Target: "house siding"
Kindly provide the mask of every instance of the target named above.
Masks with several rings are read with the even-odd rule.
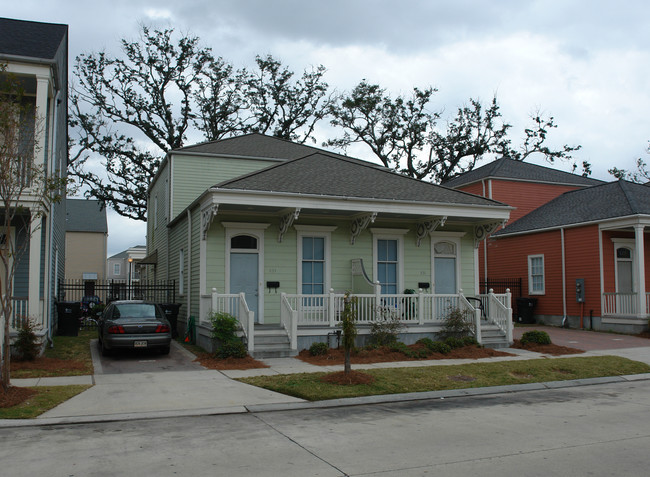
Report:
[[[276,161],[237,158],[235,159],[220,157],[197,156],[178,154],[174,154],[171,161],[174,181],[173,192],[173,202],[171,208],[171,218],[175,218],[179,214],[197,198],[197,191],[203,191],[221,182],[273,165]]]
[[[594,316],[601,316],[600,283],[598,232],[598,225],[590,226],[565,229],[566,282],[567,314],[571,316],[578,316],[583,312],[588,315],[592,309]],[[575,284],[578,278],[585,279],[585,300],[583,305],[577,302]]]
[[[263,306],[265,323],[279,323],[281,293],[302,293],[298,281],[298,231],[292,227],[283,235],[282,242],[278,242],[279,226],[275,218],[264,231],[264,257],[262,285],[259,291],[264,300]],[[305,219],[299,225],[337,226],[331,233],[330,249],[331,282],[330,286],[336,293],[354,292],[351,269],[351,260],[361,258],[370,277],[374,277],[373,233],[369,230],[363,231],[356,239],[354,244],[350,243],[350,221]],[[408,233],[402,236],[404,254],[402,263],[404,273],[401,293],[408,288],[418,290],[418,282],[432,282],[431,238],[425,238],[419,247],[415,247],[416,239],[413,224],[380,222],[371,227],[380,234],[381,229],[409,229]],[[192,295],[198,299],[199,294],[209,293],[215,287],[219,293],[230,293],[226,286],[226,228],[221,222],[234,222],[233,217],[221,216],[221,221],[213,223],[208,232],[206,246],[206,290],[199,291],[196,281],[192,283]],[[465,235],[461,239],[459,268],[461,275],[460,286],[469,295],[473,295],[475,281],[474,270],[474,251],[473,240],[469,230],[457,229]],[[195,252],[199,247],[193,245],[192,276],[199,277],[199,256]],[[246,218],[239,216],[235,219],[244,225],[248,223],[270,223],[259,217]],[[172,240],[170,244],[171,256],[170,263],[177,263],[177,250],[181,245]],[[266,281],[277,281],[281,284],[277,291],[266,288]],[[192,314],[198,313],[198,302],[192,305]],[[180,220],[173,227],[186,230]],[[175,270],[174,265],[170,265],[170,270]]]
[[[150,254],[157,250],[158,257],[167,257],[168,249],[168,238],[167,217],[166,212],[168,205],[169,166],[165,164],[161,173],[149,193],[147,229],[147,253]],[[165,280],[169,279],[168,270],[168,261],[159,259],[158,263],[155,267],[155,273],[153,277],[156,280]],[[157,199],[157,211],[156,208],[156,197]]]

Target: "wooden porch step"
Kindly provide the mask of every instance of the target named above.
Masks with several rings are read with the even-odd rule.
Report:
[[[265,325],[256,324],[254,330],[255,335],[254,348],[252,356],[257,359],[271,358],[288,357],[294,356],[298,353],[290,348],[290,341],[284,329],[279,325]]]

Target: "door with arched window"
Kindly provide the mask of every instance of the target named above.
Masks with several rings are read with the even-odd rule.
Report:
[[[245,293],[246,301],[250,311],[254,312],[255,322],[259,322],[259,241],[258,237],[248,234],[238,234],[230,237],[229,269],[229,293]]]
[[[456,294],[458,291],[458,279],[457,264],[458,245],[455,241],[449,240],[440,240],[433,243],[434,267],[434,292],[437,294]]]
[[[634,274],[633,260],[634,254],[634,249],[627,245],[625,246],[615,246],[616,267],[615,271],[616,277],[616,311],[620,314],[632,314],[636,313],[636,308]]]

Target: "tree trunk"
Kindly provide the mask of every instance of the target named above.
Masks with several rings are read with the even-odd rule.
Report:
[[[347,346],[344,350],[344,372],[346,375],[350,374],[351,370],[350,350]]]

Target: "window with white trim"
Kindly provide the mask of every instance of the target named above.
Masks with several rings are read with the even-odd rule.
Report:
[[[529,294],[534,295],[540,295],[545,294],[545,285],[544,262],[544,255],[532,255],[528,257],[528,272]]]
[[[179,295],[183,295],[184,293],[184,283],[185,269],[184,271],[185,264],[184,249],[181,248],[179,251]]]
[[[377,279],[381,285],[381,294],[397,294],[399,285],[399,271],[398,248],[399,244],[397,239],[377,239]]]
[[[121,265],[118,261],[117,263],[114,263],[113,268],[114,268],[113,273],[115,276],[119,276],[121,273]]]
[[[321,294],[325,293],[325,238],[314,236],[302,236],[302,261],[301,294]]]

